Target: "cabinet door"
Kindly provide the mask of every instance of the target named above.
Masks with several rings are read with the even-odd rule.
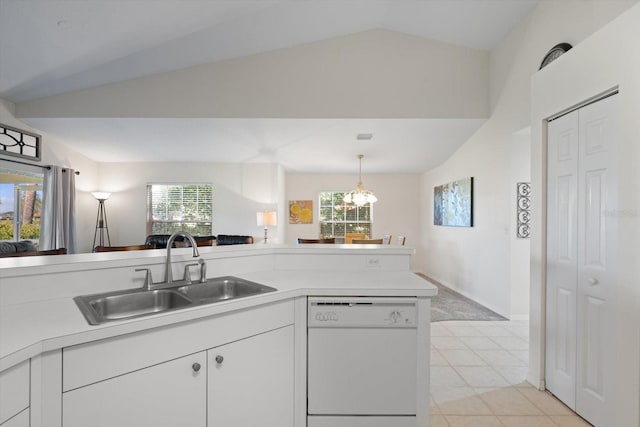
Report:
[[[0,373],[0,424],[11,418],[29,406],[30,378],[30,361],[28,360]]]
[[[294,397],[294,369],[293,326],[289,326],[208,350],[208,374],[209,378],[208,409],[208,427],[249,426],[274,427],[292,427],[294,415],[293,407]]]
[[[206,352],[201,352],[83,387],[64,393],[63,398],[63,427],[128,427],[152,426],[157,427],[204,427],[206,423]]]
[[[8,420],[0,425],[2,427],[30,427],[30,416],[29,409],[27,408],[12,418]]]

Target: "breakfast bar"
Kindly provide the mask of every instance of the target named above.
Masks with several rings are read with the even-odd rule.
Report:
[[[247,296],[239,295],[206,303],[183,306],[160,312],[90,324],[73,298],[100,293],[120,293],[134,288],[144,292],[146,274],[135,269],[149,269],[153,277],[163,277],[166,259],[165,250],[6,259],[0,261],[0,363],[0,426],[173,426],[263,425],[272,427],[346,425],[426,426],[429,418],[429,340],[430,298],[436,294],[436,287],[409,271],[412,247],[326,245],[298,246],[276,245],[232,247],[202,248],[199,258],[206,267],[206,285],[214,286],[218,278],[234,278],[235,283],[252,283],[276,289]],[[390,360],[406,362],[411,394],[400,410],[382,408],[375,413],[362,413],[356,409],[361,403],[345,401],[347,415],[340,419],[324,413],[310,414],[307,401],[309,363],[333,354],[321,346],[307,347],[312,299],[325,305],[314,306],[314,319],[326,318],[331,325],[343,320],[347,329],[319,327],[318,332],[331,335],[330,342],[339,342],[341,334],[348,332],[349,342],[344,344],[344,357],[328,362],[338,370],[357,341],[374,344],[378,333],[404,343],[388,350]],[[194,261],[190,248],[174,249],[170,266],[176,278]],[[378,356],[363,364],[383,384],[385,369]],[[365,312],[367,321],[379,325],[373,328],[348,319]],[[312,386],[313,391],[332,386],[330,375]],[[192,286],[199,286],[194,268]]]

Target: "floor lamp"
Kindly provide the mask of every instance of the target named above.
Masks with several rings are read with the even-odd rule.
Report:
[[[110,246],[110,240],[108,228],[106,212],[105,208],[104,203],[109,197],[112,193],[102,192],[93,192],[92,195],[98,200],[99,204],[98,212],[97,216],[93,242],[92,248],[95,252],[96,244],[96,239],[98,242],[98,246],[104,246],[105,240],[105,231],[106,233],[106,238],[107,246]]]

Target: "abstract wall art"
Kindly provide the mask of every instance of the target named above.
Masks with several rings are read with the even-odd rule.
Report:
[[[465,227],[473,227],[473,178],[470,177],[434,187],[434,225]]]
[[[296,200],[294,201],[289,201],[289,224],[313,224],[313,200]]]

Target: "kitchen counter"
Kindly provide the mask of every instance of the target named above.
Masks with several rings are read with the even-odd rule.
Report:
[[[276,288],[275,292],[153,315],[141,318],[107,323],[95,326],[88,324],[73,300],[73,296],[140,286],[141,277],[132,270],[139,267],[151,267],[159,271],[164,267],[166,250],[139,251],[135,254],[129,253],[84,254],[34,259],[18,258],[0,260],[0,303],[0,372],[40,353],[87,342],[193,320],[300,296],[404,296],[431,297],[436,295],[438,288],[408,271],[408,261],[414,249],[403,247],[364,247],[360,245],[252,246],[241,247],[201,249],[201,256],[208,264],[209,277],[232,275]],[[179,269],[192,260],[189,248],[173,251],[172,256]],[[119,280],[123,276],[137,279]]]

